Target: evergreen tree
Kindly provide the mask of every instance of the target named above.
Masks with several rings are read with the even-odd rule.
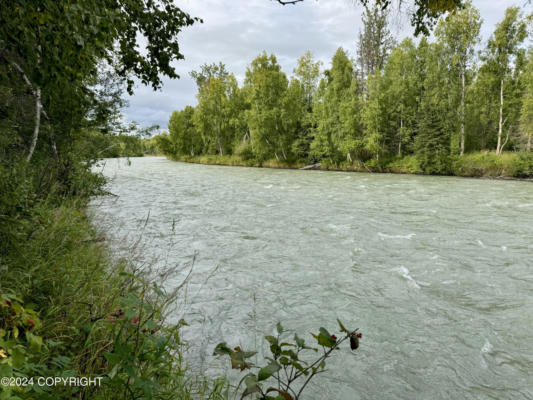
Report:
[[[377,70],[382,70],[386,62],[386,60],[394,44],[394,40],[388,27],[388,10],[380,6],[376,3],[372,7],[366,6],[362,18],[364,28],[359,34],[357,50],[358,60],[360,70],[363,81]]]
[[[450,162],[449,157],[450,151],[449,136],[443,128],[442,116],[439,112],[439,106],[435,99],[428,96],[424,101],[418,117],[418,133],[415,143],[415,153],[418,161],[423,172],[429,174],[445,174],[449,172]]]

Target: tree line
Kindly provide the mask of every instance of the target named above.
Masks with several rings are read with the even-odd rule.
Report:
[[[308,52],[299,59],[291,77],[282,71],[275,56],[262,53],[250,63],[242,87],[223,63],[203,65],[200,70],[190,73],[197,85],[197,106],[173,112],[169,120],[168,133],[157,136],[159,147],[164,154],[176,159],[204,155],[233,155],[260,163],[272,159],[288,163],[300,162],[339,165],[356,164],[378,168],[393,160],[408,159],[426,173],[447,173],[454,158],[471,152],[490,151],[499,155],[504,151],[531,151],[533,127],[533,49],[526,46],[533,17],[525,16],[517,6],[508,8],[484,48],[479,51],[481,20],[479,11],[470,3],[438,22],[432,42],[424,37],[417,43],[409,37],[396,44],[387,25],[388,12],[377,6],[366,8],[363,17],[364,26],[359,35],[356,60],[340,47],[333,57],[330,68],[321,73],[322,65]]]

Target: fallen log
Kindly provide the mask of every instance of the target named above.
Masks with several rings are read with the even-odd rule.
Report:
[[[321,169],[321,163],[316,163],[311,165],[309,165],[298,169],[302,170],[316,170]]]

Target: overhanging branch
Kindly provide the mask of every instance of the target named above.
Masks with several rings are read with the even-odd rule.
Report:
[[[294,4],[299,3],[297,2],[302,2],[305,0],[277,0],[278,3],[283,5]]]

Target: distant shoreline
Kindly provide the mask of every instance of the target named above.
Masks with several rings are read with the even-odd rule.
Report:
[[[365,163],[335,165],[323,163],[319,166],[315,165],[307,170],[371,173],[386,173],[408,175],[446,176],[500,180],[511,180],[533,182],[533,171],[530,170],[531,166],[526,170],[519,170],[516,166],[509,162],[509,156],[514,161],[517,153],[506,153],[507,159],[498,159],[494,157],[503,157],[490,154],[481,156],[481,161],[476,162],[468,155],[455,159],[452,171],[448,174],[435,175],[417,171],[408,164],[413,161],[407,157],[399,161],[389,162],[380,168],[363,164]],[[278,160],[270,160],[260,163],[250,160],[244,160],[238,156],[232,155],[228,156],[212,155],[205,156],[184,156],[176,158],[166,156],[168,160],[195,164],[210,165],[246,167],[301,170],[309,165],[302,162],[289,163]],[[495,160],[502,160],[501,165],[497,164]],[[479,153],[474,153],[474,157],[479,157]]]

